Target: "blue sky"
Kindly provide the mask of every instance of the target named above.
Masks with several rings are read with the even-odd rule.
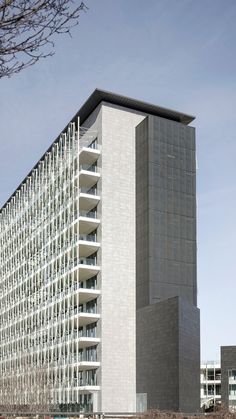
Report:
[[[236,268],[235,260],[236,164],[235,120],[236,100],[236,56],[235,52],[236,32],[236,0],[85,0],[90,10],[81,16],[80,25],[73,30],[73,38],[61,37],[56,40],[56,55],[10,79],[1,79],[0,84],[0,203],[1,206],[93,90],[98,87],[196,115],[197,143],[198,167],[198,303],[201,310],[202,348],[202,359],[219,358],[219,345],[236,345],[235,328],[235,294]]]

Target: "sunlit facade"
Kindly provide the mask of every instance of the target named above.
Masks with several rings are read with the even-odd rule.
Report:
[[[56,411],[117,412],[134,412],[151,407],[195,412],[199,405],[199,315],[196,298],[196,258],[195,143],[194,128],[188,125],[194,118],[188,115],[96,89],[64,130],[38,162],[0,211],[0,406],[5,406],[9,411],[18,406],[40,405],[44,412],[53,407]],[[171,385],[169,379],[159,380],[159,373],[166,377],[166,364],[180,371]]]
[[[208,361],[201,364],[200,378],[201,382],[201,409],[208,408],[212,405],[217,406],[215,405],[220,404],[221,400],[221,368],[220,361]]]
[[[100,200],[98,189],[98,182],[100,178],[100,169],[97,163],[101,153],[97,140],[97,132],[79,129],[74,122],[69,125],[67,130],[51,147],[1,211],[1,231],[0,252],[1,256],[0,351],[0,404],[8,404],[11,397],[11,404],[28,404],[32,399],[32,393],[29,389],[42,391],[50,389],[50,395],[45,396],[54,404],[78,404],[90,406],[92,391],[99,391],[96,372],[100,364],[97,355],[97,346],[100,340],[97,334],[97,322],[100,316],[97,299],[100,294],[99,279],[100,278],[98,228],[100,223],[97,213],[97,205]],[[39,389],[37,383],[40,372],[46,364],[48,377]],[[35,403],[40,400],[35,395]],[[18,388],[25,390],[19,393]]]

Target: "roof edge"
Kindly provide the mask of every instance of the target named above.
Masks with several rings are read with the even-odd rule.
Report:
[[[102,101],[130,109],[160,117],[187,125],[188,125],[196,118],[194,116],[180,112],[170,109],[158,106],[147,102],[135,99],[115,93],[97,88],[91,93],[91,94],[78,111],[56,138],[42,156],[37,162],[15,190],[8,199],[3,205],[0,209],[0,213],[7,205],[11,200],[15,194],[21,187],[21,185],[25,183],[27,179],[37,167],[40,161],[42,161],[48,152],[52,149],[53,145],[59,141],[61,133],[66,131],[70,123],[75,122],[79,116],[80,120],[80,124],[82,125],[88,117],[94,110]]]
[[[80,116],[81,124],[85,121],[91,112],[103,101],[124,107],[146,113],[162,117],[177,122],[182,123],[186,125],[190,124],[195,118],[195,116],[191,115],[171,109],[163,107],[158,106],[147,102],[135,99],[108,91],[96,88],[83,105],[77,113],[74,118]]]

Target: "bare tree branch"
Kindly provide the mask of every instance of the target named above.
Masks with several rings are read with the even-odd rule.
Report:
[[[83,1],[78,4],[78,0],[0,0],[0,78],[6,76],[10,77],[12,74],[20,72],[21,70],[34,64],[43,58],[53,55],[54,41],[55,34],[70,34],[71,29],[79,23],[79,18],[82,11],[89,10]]]
[[[21,366],[19,371],[15,374],[7,373],[0,377],[0,408],[1,412],[12,414],[13,413],[18,414],[22,413],[27,414],[36,414],[48,412],[60,409],[53,402],[53,394],[54,388],[53,381],[55,381],[55,376],[53,379],[54,370],[52,366],[48,365],[39,365],[32,368],[26,357],[21,360]]]

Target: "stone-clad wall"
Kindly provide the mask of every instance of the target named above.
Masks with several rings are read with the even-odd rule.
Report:
[[[228,371],[231,370],[236,370],[236,346],[221,346],[221,398],[222,406],[228,407],[229,406],[229,402],[228,398],[229,396],[228,389]]]
[[[117,106],[104,103],[102,107],[102,250],[102,318],[101,322],[102,326],[101,338],[102,342],[102,352],[101,356],[102,370],[101,382],[102,386],[102,410],[109,412],[134,412],[136,408],[136,282],[135,201],[135,127],[145,116],[140,113]]]
[[[199,372],[200,368],[200,342],[199,319],[199,310],[182,299],[178,297],[174,297],[142,308],[137,311],[137,393],[147,393],[147,405],[148,409],[156,408],[162,410],[168,410],[188,412],[195,412],[199,411],[200,403],[200,394],[199,390],[200,386]]]
[[[154,116],[150,116],[136,128],[136,188],[138,192],[136,196],[137,226],[137,256],[139,255],[137,262],[137,308],[149,303],[154,303],[170,297],[181,296],[192,304],[197,306],[196,269],[196,178],[195,155],[195,139],[194,128],[179,123]],[[148,302],[146,296],[149,291]]]
[[[197,301],[196,272],[196,178],[195,155],[195,137],[194,128],[169,120],[150,115],[136,127],[136,259],[137,273],[136,290],[137,312],[137,393],[147,394],[147,407],[194,412],[199,410],[200,402],[200,331],[199,311],[196,307]]]
[[[101,346],[100,350],[101,368],[100,372],[101,394],[101,399],[98,405],[98,410],[109,412],[134,412],[136,408],[136,279],[135,202],[135,127],[147,116],[142,113],[102,102],[89,118],[84,125],[98,130],[98,138],[102,148],[100,161],[101,171],[101,180],[99,184],[101,199],[100,207],[101,231],[101,322]]]

